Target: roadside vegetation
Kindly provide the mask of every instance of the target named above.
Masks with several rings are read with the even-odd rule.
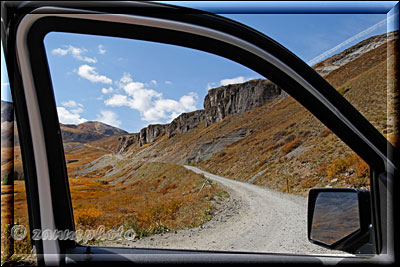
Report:
[[[175,164],[157,163],[146,163],[140,162],[123,169],[125,173],[130,173],[125,180],[121,180],[118,184],[113,184],[113,179],[109,177],[104,177],[104,173],[93,172],[70,179],[71,197],[74,210],[74,216],[77,229],[97,229],[100,225],[104,225],[106,229],[116,229],[121,226],[135,231],[137,238],[175,230],[198,226],[211,218],[214,210],[213,200],[226,193],[215,184],[210,182],[202,176]],[[113,170],[109,167],[108,172]]]

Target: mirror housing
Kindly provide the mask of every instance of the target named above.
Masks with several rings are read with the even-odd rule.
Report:
[[[374,247],[371,220],[370,191],[350,188],[317,188],[309,190],[308,205],[308,238],[310,242],[320,246],[334,250],[339,250],[354,254],[371,254],[375,251]]]

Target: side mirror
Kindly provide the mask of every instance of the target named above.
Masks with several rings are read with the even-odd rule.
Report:
[[[349,188],[325,188],[323,189],[312,189],[309,191],[308,206],[308,238],[310,242],[330,249],[343,251],[354,254],[370,254],[374,253],[374,248],[371,231],[372,229],[371,221],[370,192],[366,190],[353,189]]]

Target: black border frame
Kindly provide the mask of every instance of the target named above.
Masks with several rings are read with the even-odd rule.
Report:
[[[351,115],[354,125],[361,127],[367,138],[375,144],[384,155],[391,155],[396,167],[394,171],[397,173],[398,151],[357,111],[321,77],[307,65],[291,53],[277,43],[245,25],[205,12],[200,12],[185,8],[168,6],[163,4],[145,3],[113,3],[107,2],[108,6],[91,8],[91,4],[57,2],[59,3],[50,2],[46,3],[29,3],[19,8],[9,8],[17,14],[7,26],[7,49],[6,58],[10,76],[14,76],[15,84],[10,78],[10,82],[17,111],[18,125],[21,133],[27,133],[27,138],[22,142],[27,148],[23,149],[24,169],[26,174],[30,173],[27,185],[28,196],[32,202],[31,214],[35,221],[33,225],[40,226],[37,186],[35,167],[29,127],[22,128],[29,124],[21,82],[14,50],[15,31],[20,20],[28,13],[36,7],[45,6],[62,6],[76,8],[87,8],[91,11],[115,12],[127,14],[136,14],[155,17],[172,19],[176,21],[182,21],[212,28],[238,36],[254,44],[265,47],[265,42],[273,55],[277,55],[285,62],[309,80],[313,80],[313,85],[321,89],[323,95],[334,102],[343,112]],[[371,167],[373,175],[371,179],[371,187],[375,187],[372,192],[372,197],[376,196],[373,207],[374,220],[380,221],[381,209],[379,200],[382,196],[379,191],[378,185],[382,176],[390,178],[396,174],[385,174],[385,164],[379,156],[364,146],[360,139],[344,126],[329,121],[332,117],[322,105],[306,92],[302,91],[300,87],[293,86],[280,71],[269,65],[269,70],[278,71],[274,79],[278,78],[281,82],[268,78],[284,89],[310,111],[367,162]],[[47,152],[60,145],[60,131],[57,116],[56,118],[54,97],[52,93],[47,98],[51,103],[50,113],[43,109],[41,104],[42,120],[49,124],[51,129],[45,132]],[[51,153],[55,158],[48,157],[50,174],[61,173],[55,169],[55,160],[62,160],[64,166],[61,166],[62,178],[59,177],[57,181],[52,181],[52,196],[59,196],[56,191],[67,197],[70,203],[68,181],[65,169],[65,161],[62,146]],[[73,220],[72,216],[60,216],[58,208],[64,207],[71,211],[71,204],[64,205],[59,201],[53,200],[53,206],[57,228],[71,227],[69,220]],[[385,234],[381,233],[381,229],[376,229],[376,235],[381,242],[377,242],[378,254],[382,247],[382,238]],[[36,84],[36,88],[41,88],[40,94],[51,88],[51,84],[44,89]],[[258,70],[266,66],[255,59]],[[70,247],[71,243],[63,243],[62,248]],[[37,40],[37,32],[29,37]],[[105,36],[106,28],[98,31]],[[39,254],[41,250],[40,244],[37,244]],[[236,62],[243,64],[241,60],[237,58]],[[43,71],[48,73],[48,65]],[[303,97],[310,100],[300,101]],[[241,58],[247,62],[248,58]],[[30,45],[30,51],[34,48]],[[42,31],[41,36],[45,36]],[[197,47],[187,46],[193,48]]]

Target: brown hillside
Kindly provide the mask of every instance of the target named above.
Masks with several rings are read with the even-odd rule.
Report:
[[[197,165],[210,172],[234,179],[250,182],[279,190],[302,194],[306,194],[309,188],[330,186],[339,187],[354,187],[369,188],[368,166],[340,140],[291,97],[278,99],[258,108],[242,114],[233,114],[206,128],[201,122],[197,128],[169,139],[165,136],[160,137],[153,142],[142,147],[132,146],[122,156],[137,160],[170,162],[181,164],[189,163]],[[397,52],[394,48],[398,44],[396,39],[375,48],[333,71],[325,78],[351,103],[365,115],[382,134],[388,137],[393,144],[397,146],[396,123],[397,118],[396,107],[398,99],[393,76],[398,75],[395,68]],[[390,93],[396,101],[390,100],[388,105],[387,100]]]

